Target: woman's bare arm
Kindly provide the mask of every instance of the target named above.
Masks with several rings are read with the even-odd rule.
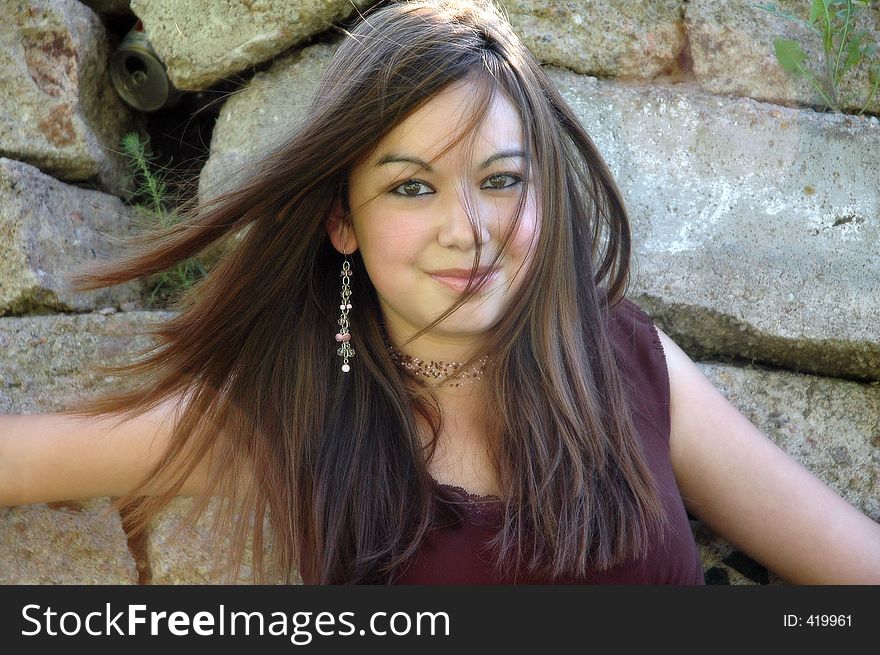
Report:
[[[719,535],[788,582],[799,584],[880,584],[880,525],[859,511],[765,436],[713,386],[687,355],[664,333],[657,329],[667,358],[670,379],[672,424],[670,443],[674,472],[687,510]]]
[[[0,506],[123,495],[133,489],[163,452],[167,445],[174,419],[173,403],[167,402],[153,410],[114,427],[111,418],[78,418],[55,414],[29,415],[0,415]],[[204,460],[185,483],[179,494],[190,495],[201,493],[205,486],[207,468]]]

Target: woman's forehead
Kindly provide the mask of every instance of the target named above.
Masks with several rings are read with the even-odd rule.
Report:
[[[436,158],[444,149],[458,139],[449,151],[444,154],[443,158],[465,154],[471,146],[473,158],[481,161],[487,156],[501,150],[524,149],[521,119],[514,105],[502,91],[497,91],[481,123],[461,139],[461,131],[471,123],[475,113],[481,109],[474,102],[486,96],[470,82],[455,85],[438,94],[395,127],[378,143],[370,158],[371,167],[399,156],[413,156],[426,161]]]

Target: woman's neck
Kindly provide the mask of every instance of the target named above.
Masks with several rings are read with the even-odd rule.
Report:
[[[438,334],[433,332],[420,335],[416,340],[409,341],[413,333],[405,333],[396,327],[387,324],[385,334],[386,342],[405,355],[413,358],[417,358],[425,362],[464,362],[476,352],[480,345],[480,335],[466,334]]]

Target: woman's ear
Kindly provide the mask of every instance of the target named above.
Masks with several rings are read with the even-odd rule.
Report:
[[[334,205],[326,226],[327,232],[334,247],[337,251],[343,254],[352,254],[358,247],[357,241],[350,218],[346,216],[338,200]]]

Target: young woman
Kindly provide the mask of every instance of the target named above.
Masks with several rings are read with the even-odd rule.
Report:
[[[241,236],[210,274],[179,299],[176,315],[153,330],[157,346],[124,369],[138,385],[54,415],[6,417],[0,425],[0,504],[111,495],[139,530],[176,494],[198,495],[192,519],[215,497],[222,502],[217,534],[227,537],[228,566],[233,571],[248,544],[254,548],[256,581],[323,583],[532,582],[702,584],[702,571],[686,511],[791,583],[880,583],[880,528],[769,441],[711,385],[689,358],[626,297],[631,233],[621,195],[595,146],[543,71],[490,2],[416,0],[383,6],[355,25],[328,66],[305,121],[260,164],[248,183],[194,210],[185,223],[139,241],[131,256],[80,276],[81,289],[103,287],[160,271],[233,234]]]

